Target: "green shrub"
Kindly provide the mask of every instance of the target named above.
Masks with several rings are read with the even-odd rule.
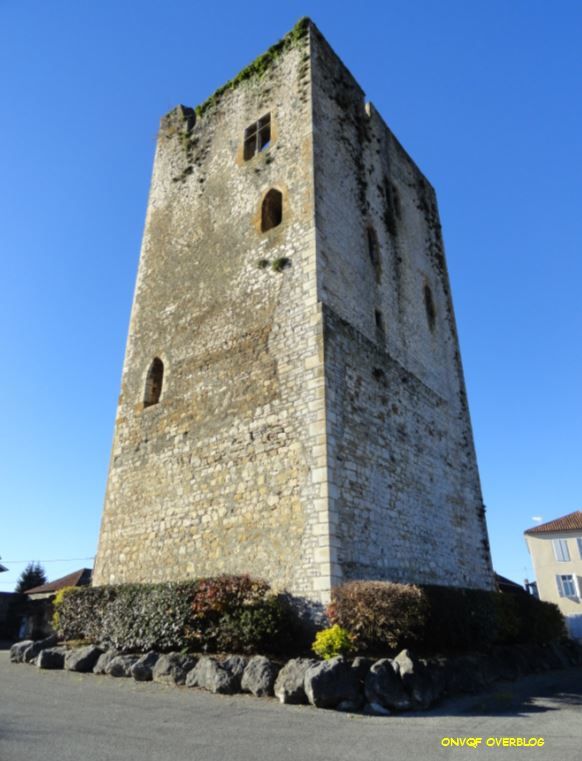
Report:
[[[435,652],[459,651],[486,648],[497,640],[497,613],[495,597],[499,593],[483,590],[433,585],[427,585],[422,588],[427,603],[426,614],[426,627],[424,637],[427,647]]]
[[[381,651],[403,647],[417,642],[424,631],[425,615],[425,599],[422,591],[418,586],[376,581],[352,581],[335,588],[332,594],[332,602],[328,609],[330,621],[348,630],[355,638],[358,648],[365,651]]]
[[[64,640],[88,640],[92,642],[100,642],[103,638],[103,622],[108,606],[116,596],[116,588],[106,586],[104,587],[81,587],[72,589],[63,596],[56,610],[58,614],[58,633]]]
[[[508,598],[501,601],[499,619],[502,623],[499,635],[499,641],[503,643],[534,643],[543,644],[566,637],[566,631],[563,617],[556,605],[552,603],[541,601],[531,595],[525,594],[499,594],[499,598]],[[508,618],[515,623],[512,627],[503,626]]]
[[[165,583],[148,585],[138,584],[117,586],[115,597],[111,600],[104,613],[102,627],[102,638],[116,649],[129,652],[156,650],[161,652],[182,649],[187,646],[186,631],[190,615],[191,601],[196,591],[196,583]]]
[[[61,621],[60,610],[63,604],[64,598],[77,588],[73,586],[67,586],[57,591],[52,601],[53,608],[52,625],[57,633],[61,628]]]
[[[290,639],[290,632],[293,626],[293,614],[282,598],[272,593],[270,587],[265,581],[253,579],[247,575],[223,575],[200,580],[192,603],[188,634],[189,643],[195,649],[203,649],[207,651],[224,651],[228,650],[248,653],[266,650],[273,652],[281,650]]]
[[[273,594],[266,582],[245,576],[222,576],[181,583],[141,584],[75,588],[62,593],[56,598],[55,613],[59,633],[65,640],[84,640],[107,643],[121,652],[186,650],[229,651],[250,653],[283,651],[292,645],[296,618],[282,597]]]
[[[155,585],[128,585],[74,588],[66,591],[61,597],[57,596],[53,603],[58,621],[57,630],[65,640],[84,639],[94,642],[106,642],[121,651],[157,649],[162,651],[183,647],[185,643],[184,633],[190,610],[190,602],[194,592],[194,584],[159,584]]]
[[[292,632],[294,627],[290,610],[281,598],[275,595],[269,595],[262,601],[223,615],[220,619],[216,628],[216,648],[221,651],[240,652],[244,653],[285,652],[287,648],[291,646]]]
[[[522,624],[518,610],[514,599],[515,595],[510,593],[496,593],[495,598],[497,629],[497,642],[501,644],[512,644],[520,641],[520,635],[522,628]]]
[[[381,582],[350,582],[334,589],[328,612],[331,622],[338,624],[355,635],[358,648],[363,651],[383,652],[411,645],[427,653],[443,653],[455,651],[486,650],[495,644],[534,643],[546,643],[565,636],[564,621],[556,605],[543,602],[525,593],[515,594],[433,585],[416,586]]]
[[[329,659],[339,655],[347,655],[355,649],[354,638],[349,631],[336,624],[331,627],[318,632],[312,645],[312,650],[319,656],[325,659]]]

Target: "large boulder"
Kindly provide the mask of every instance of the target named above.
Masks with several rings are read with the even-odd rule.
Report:
[[[133,678],[137,681],[152,681],[153,676],[152,673],[153,669],[160,657],[158,653],[154,651],[151,651],[140,657],[131,667],[130,671]]]
[[[24,654],[27,649],[34,645],[34,640],[24,640],[13,644],[10,648],[9,655],[10,661],[14,663],[19,663],[23,661]]]
[[[112,659],[110,661],[106,668],[105,673],[114,677],[131,677],[131,669],[136,662],[140,659],[140,656],[136,654],[126,654],[124,655],[118,655]]]
[[[398,674],[404,688],[410,697],[414,705],[422,709],[426,709],[441,695],[437,688],[437,684],[431,677],[431,673],[424,662],[419,659],[409,650],[405,649],[396,656],[393,661],[393,668]],[[440,691],[444,688],[444,679]]]
[[[55,633],[46,638],[45,639],[33,642],[30,646],[25,649],[22,656],[22,662],[31,663],[35,663],[40,652],[45,649],[56,646],[58,639]]]
[[[245,692],[250,692],[257,697],[272,696],[275,682],[280,668],[280,666],[264,656],[253,656],[249,661],[244,671],[241,682],[241,689]]]
[[[153,681],[160,683],[174,685],[181,685],[185,684],[187,675],[196,665],[197,659],[191,656],[175,652],[171,652],[160,656],[152,670],[152,675]]]
[[[274,693],[281,703],[294,704],[304,704],[308,702],[304,687],[305,676],[307,669],[318,664],[315,659],[301,658],[297,658],[288,661],[279,673],[274,685]]]
[[[231,655],[222,661],[222,667],[228,671],[231,675],[233,680],[233,684],[236,692],[240,692],[241,688],[242,677],[249,661],[248,657],[240,655]]]
[[[357,656],[353,661],[351,667],[362,686],[362,690],[367,675],[375,661],[374,658]]]
[[[189,673],[186,680],[186,687],[198,687],[214,693],[225,694],[233,694],[238,691],[240,685],[241,677],[226,668],[223,663],[219,663],[215,659],[205,656],[200,658],[197,664]]]
[[[101,675],[102,674],[106,674],[109,672],[107,670],[111,661],[119,655],[118,651],[112,650],[108,650],[100,655],[93,669],[93,673]]]
[[[364,715],[375,716],[387,716],[391,715],[391,711],[378,703],[366,703],[363,709]]]
[[[94,645],[84,647],[68,651],[65,656],[64,664],[64,668],[70,671],[86,673],[92,671],[99,657],[103,652],[100,648]]]
[[[304,681],[304,688],[309,703],[321,708],[335,708],[342,703],[344,710],[348,710],[347,706],[352,706],[349,710],[353,710],[363,702],[361,683],[358,673],[342,656],[340,656],[321,662],[317,662],[306,670]]]
[[[491,657],[495,662],[499,679],[507,681],[514,681],[522,674],[520,667],[519,662],[515,657],[512,646],[499,646],[493,650]]]
[[[385,708],[396,710],[409,710],[412,706],[412,700],[404,688],[398,672],[398,666],[393,664],[392,659],[382,659],[375,662],[366,676],[365,685],[365,694],[368,703],[372,705],[377,704]]]
[[[35,662],[37,667],[41,669],[64,669],[64,661],[67,650],[65,647],[55,647],[41,650],[37,657]]]
[[[469,693],[475,693],[484,689],[487,684],[487,679],[482,668],[482,663],[479,657],[474,655],[462,655],[450,659],[447,664],[446,683],[446,689],[450,694]]]

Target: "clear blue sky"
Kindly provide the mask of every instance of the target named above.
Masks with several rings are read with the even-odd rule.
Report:
[[[25,560],[42,560],[51,579],[91,563],[96,547],[123,355],[159,118],[177,103],[196,105],[292,27],[303,14],[313,18],[438,192],[495,568],[518,581],[532,574],[522,535],[536,515],[548,520],[582,507],[580,440],[582,225],[581,203],[582,143],[582,5],[576,0],[409,0],[370,2],[203,3],[181,0],[152,1],[0,0],[0,70],[2,74],[0,165],[0,203],[2,396],[0,556],[11,571],[0,576],[0,590],[12,590]]]

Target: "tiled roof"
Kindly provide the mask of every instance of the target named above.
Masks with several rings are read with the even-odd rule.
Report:
[[[72,573],[64,577],[24,591],[24,594],[49,593],[58,591],[60,589],[71,586],[81,586],[89,584],[91,579],[92,570],[84,568]]]
[[[538,534],[558,532],[578,530],[582,530],[582,511],[578,510],[554,520],[531,528],[525,531],[524,534]]]

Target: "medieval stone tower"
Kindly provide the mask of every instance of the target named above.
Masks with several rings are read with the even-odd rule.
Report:
[[[281,41],[198,108],[177,107],[161,123],[126,352],[95,576],[95,584],[171,580],[223,573],[249,573],[311,600],[326,602],[332,586],[344,580],[365,578],[492,588],[492,568],[435,193],[312,22],[304,19]]]

